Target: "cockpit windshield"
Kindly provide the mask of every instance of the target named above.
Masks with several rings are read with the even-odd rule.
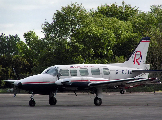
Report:
[[[58,71],[56,67],[52,67],[43,72],[43,74],[49,74],[55,76],[58,74]]]

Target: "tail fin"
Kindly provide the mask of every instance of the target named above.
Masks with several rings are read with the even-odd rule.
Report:
[[[147,53],[150,41],[150,37],[144,37],[146,38],[142,38],[139,44],[135,50],[132,54],[128,61],[126,61],[125,60],[124,65],[129,67],[136,68],[145,69],[145,67],[146,63],[145,65]]]

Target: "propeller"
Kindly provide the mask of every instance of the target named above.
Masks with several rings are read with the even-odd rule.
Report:
[[[20,80],[16,81],[12,84],[14,84],[14,97],[16,97],[16,95],[18,92],[18,90],[19,92],[22,87],[22,83],[20,82],[18,81]]]

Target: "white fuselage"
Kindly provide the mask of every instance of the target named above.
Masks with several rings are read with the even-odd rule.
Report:
[[[56,67],[58,69],[58,73],[60,73],[61,74],[60,79],[76,77],[82,77],[80,78],[89,77],[98,78],[102,78],[110,80],[119,79],[131,78],[136,76],[139,74],[137,73],[132,73],[132,70],[138,69],[136,68],[122,67],[122,65],[118,66],[113,65],[109,64],[110,65],[104,64],[77,64],[73,65],[57,65],[52,67]],[[44,73],[43,71],[42,75]]]

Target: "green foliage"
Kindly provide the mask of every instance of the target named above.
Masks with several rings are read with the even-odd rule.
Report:
[[[152,5],[151,8],[151,12],[150,13],[154,16],[157,21],[156,23],[158,23],[157,26],[160,22],[161,25],[162,21],[162,5]]]
[[[76,61],[75,56],[73,61],[73,59],[71,59],[73,50],[71,48],[70,44],[67,42],[71,41],[71,36],[82,26],[82,22],[84,22],[88,16],[88,14],[84,8],[82,6],[75,3],[61,8],[61,11],[57,10],[56,14],[55,12],[54,14],[52,23],[45,22],[42,29],[43,29],[45,36],[45,40],[46,40],[48,44],[47,48],[48,50],[48,54],[52,54],[53,56],[51,59],[49,56],[49,59],[53,65],[56,64],[64,64],[75,63]],[[78,54],[75,50],[75,53],[76,55]],[[77,56],[77,57],[78,60],[78,57],[80,61],[80,58]]]
[[[18,50],[16,46],[17,44],[18,41],[19,43],[20,39],[17,35],[13,36],[14,35],[4,36],[6,35],[2,33],[0,36],[0,54],[1,56],[5,55],[8,56],[18,54]]]
[[[39,39],[39,38],[34,31],[30,31],[26,33],[24,33],[24,37],[26,42],[26,44],[22,43],[19,44],[19,50],[24,52],[20,53],[23,54],[21,53],[25,54],[23,55],[26,60],[28,61],[31,66],[31,67],[33,74],[36,74],[42,72],[44,68],[42,70],[42,63],[45,62],[41,60],[44,59],[41,57],[45,57],[44,55],[48,52],[47,49],[47,42],[43,40],[45,39]]]
[[[2,81],[1,80],[12,79],[19,79],[24,77],[23,74],[25,74],[25,76],[28,74],[32,73],[31,69],[31,65],[28,61],[28,59],[24,58],[24,56],[25,52],[22,50],[26,50],[26,48],[22,49],[22,48],[27,45],[21,41],[20,42],[20,38],[17,35],[13,36],[12,35],[6,36],[3,34],[0,36],[1,46],[3,46],[1,50],[0,59],[0,84],[2,86],[4,86],[4,82]]]
[[[135,16],[137,14],[138,10],[138,9],[134,7],[135,8],[130,7],[132,6],[128,4],[127,6],[123,0],[122,5],[123,6],[119,6],[115,4],[110,5],[104,4],[106,5],[100,5],[102,6],[97,8],[97,12],[96,13],[102,14],[107,17],[111,17],[116,18],[119,20],[124,21],[128,21],[129,18]]]
[[[63,41],[64,40],[70,39],[71,34],[75,33],[80,27],[81,27],[82,23],[88,15],[85,9],[81,5],[74,3],[76,4],[67,5],[69,6],[63,7],[62,6],[61,11],[57,10],[56,14],[55,12],[53,18],[53,22],[51,24],[47,22],[45,22],[42,28],[44,31],[46,37],[45,37],[47,41],[52,42],[52,43],[57,40],[59,41],[59,40]]]

